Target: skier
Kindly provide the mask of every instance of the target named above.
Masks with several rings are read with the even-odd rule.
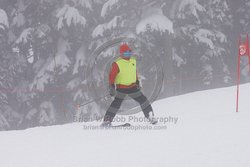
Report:
[[[120,49],[120,57],[113,62],[112,65],[109,75],[109,92],[111,96],[115,96],[115,98],[106,112],[103,122],[103,123],[100,125],[104,127],[111,126],[111,123],[126,96],[130,97],[139,103],[141,107],[144,114],[144,115],[151,124],[156,124],[157,120],[154,116],[153,110],[148,100],[147,99],[140,90],[140,83],[139,83],[137,71],[136,66],[136,58],[132,56],[132,51],[128,45],[126,44],[122,44],[119,49]]]

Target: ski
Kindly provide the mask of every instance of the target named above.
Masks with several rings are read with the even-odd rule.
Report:
[[[112,125],[109,127],[126,127],[133,126],[129,123],[123,123],[125,124],[116,125]]]
[[[128,127],[133,126],[129,123],[123,123],[125,124],[116,125],[102,126],[100,127],[105,128],[113,128],[124,127]]]

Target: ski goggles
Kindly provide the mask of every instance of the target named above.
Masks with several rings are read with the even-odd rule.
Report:
[[[132,53],[131,51],[127,51],[123,53],[123,56],[126,57],[131,57]]]

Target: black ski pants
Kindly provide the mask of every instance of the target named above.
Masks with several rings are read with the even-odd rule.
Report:
[[[116,89],[117,93],[115,97],[115,98],[108,109],[104,117],[104,121],[108,121],[112,122],[115,116],[120,108],[121,105],[126,96],[128,96],[133,99],[139,103],[146,118],[148,118],[150,110],[151,111],[153,111],[151,106],[148,100],[139,89],[136,86],[131,88],[125,89],[119,89],[118,87],[117,91]]]

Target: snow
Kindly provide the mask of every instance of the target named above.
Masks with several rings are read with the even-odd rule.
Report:
[[[92,10],[91,0],[76,0],[76,2],[78,2],[81,6],[86,8]]]
[[[107,15],[108,10],[111,10],[113,6],[119,2],[121,0],[108,0],[103,6],[101,12],[101,16],[104,17]]]
[[[56,119],[55,117],[55,113],[54,109],[55,110],[52,103],[47,101],[46,101],[42,103],[41,102],[40,107],[39,120],[39,124],[43,124],[48,123],[52,124],[55,123]]]
[[[70,42],[61,38],[59,40],[58,38],[57,51],[56,55],[53,57],[49,57],[46,61],[44,65],[38,72],[33,82],[30,86],[31,91],[32,90],[35,89],[40,91],[44,91],[45,85],[50,81],[52,77],[55,77],[55,73],[56,71],[58,75],[67,71],[70,65],[70,60],[66,54],[67,51],[70,50]],[[55,70],[59,70],[55,68],[60,68],[60,72]]]
[[[0,113],[0,127],[10,127],[9,123],[8,122],[4,116]],[[1,130],[1,129],[0,128],[0,130]]]
[[[64,22],[62,21],[66,20],[66,22],[67,26],[71,26],[71,23],[75,24],[73,25],[80,24],[83,26],[87,25],[86,24],[86,20],[79,12],[75,7],[72,7],[68,5],[64,5],[64,7],[59,10],[56,15],[56,16],[58,19],[57,29],[59,30],[64,27]]]
[[[163,15],[162,11],[160,9],[156,9],[156,10],[151,11],[147,13],[137,25],[136,28],[136,33],[138,34],[146,32],[149,28],[150,31],[155,31],[166,32],[166,31],[170,33],[174,33],[173,29],[173,25],[172,21],[167,18],[167,17]]]
[[[9,25],[8,17],[6,13],[3,9],[2,9],[0,9],[0,28],[1,28],[5,29],[7,26],[8,29]],[[6,27],[4,27],[5,25]]]
[[[207,29],[200,29],[194,34],[195,40],[196,38],[197,43],[203,43],[210,47],[210,49],[214,50],[216,49],[212,39],[216,39],[216,38],[222,43],[226,43],[227,41],[227,37],[223,33],[218,31],[214,31],[214,32]],[[220,48],[216,48],[218,49],[218,53],[225,50],[221,50]]]
[[[92,33],[92,37],[95,38],[99,36],[103,36],[104,32],[108,30],[110,30],[118,26],[118,22],[120,18],[121,20],[121,17],[119,16],[115,16],[112,20],[107,23],[101,24],[100,24],[94,29]]]
[[[203,43],[210,47],[211,50],[212,48],[212,51],[215,47],[212,40],[209,38],[213,37],[214,34],[209,30],[205,29],[199,29],[194,35],[196,39],[197,43]]]
[[[218,38],[221,43],[226,43],[227,42],[227,38],[225,34],[219,31],[215,31],[215,35],[217,39]]]
[[[38,111],[37,109],[31,109],[27,114],[25,117],[25,119],[30,120],[33,118]]]
[[[167,129],[157,130],[137,130],[121,129],[107,130],[103,129],[95,130],[84,130],[83,127],[89,125],[96,125],[101,123],[96,122],[84,123],[77,123],[47,127],[33,128],[21,131],[10,131],[0,132],[1,162],[1,166],[10,167],[14,166],[21,167],[80,167],[84,166],[95,167],[105,166],[114,167],[139,167],[137,166],[151,167],[157,165],[157,167],[220,167],[224,166],[229,167],[243,167],[250,166],[249,156],[250,154],[250,135],[249,131],[250,123],[250,105],[249,100],[250,88],[250,84],[241,85],[240,104],[239,113],[235,113],[235,104],[236,86],[233,87],[203,91],[183,95],[160,100],[153,103],[153,107],[157,116],[168,119],[167,123],[160,122],[158,126],[167,126]],[[135,127],[138,125],[146,125],[152,127],[158,127],[145,124],[134,122]],[[132,115],[139,118],[143,113]]]
[[[21,43],[24,42],[22,43],[27,43],[30,38],[32,31],[33,33],[33,28],[27,28],[25,29],[24,29],[19,37],[16,41],[17,44]]]
[[[182,1],[179,6],[179,10],[180,12],[184,12],[187,7],[188,7],[192,15],[194,15],[197,19],[198,17],[198,12],[202,12],[206,10],[205,9],[202,5],[199,4],[197,0],[182,0]],[[187,16],[184,13],[180,15],[182,17],[180,18],[184,18]]]
[[[117,48],[113,47],[107,49],[101,53],[102,55],[101,56],[106,58],[107,57],[114,55],[117,55]]]
[[[78,50],[76,54],[76,60],[73,71],[73,75],[77,74],[78,72],[79,67],[80,67],[86,64],[87,63],[85,59],[87,56],[85,55],[86,51],[86,47],[84,43]]]
[[[20,27],[24,25],[26,21],[25,17],[22,13],[18,13],[18,14],[14,16],[12,23],[12,26],[15,26]]]
[[[81,83],[81,79],[79,78],[75,78],[71,80],[67,85],[67,89],[73,90],[74,89],[78,87]]]
[[[173,51],[173,55],[172,58],[174,62],[175,62],[177,67],[179,67],[184,64],[186,64],[186,61],[182,58],[176,53],[176,49],[174,47]]]

